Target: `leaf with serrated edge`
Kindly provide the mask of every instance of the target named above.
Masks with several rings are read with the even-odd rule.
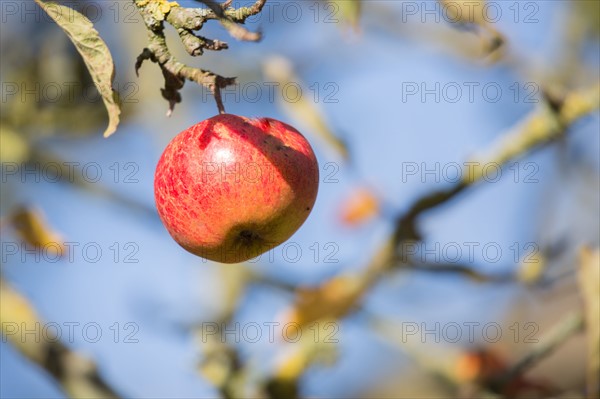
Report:
[[[119,123],[121,110],[118,100],[118,95],[112,88],[115,70],[113,60],[107,45],[100,37],[98,31],[94,29],[92,22],[82,14],[68,7],[51,2],[44,2],[40,0],[35,0],[38,5],[61,27],[73,43],[83,59],[98,90],[101,95],[109,116],[109,122],[103,137],[107,137],[114,133]]]

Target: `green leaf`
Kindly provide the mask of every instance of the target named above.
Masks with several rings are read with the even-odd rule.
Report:
[[[109,50],[89,19],[80,13],[68,7],[51,2],[45,2],[41,0],[35,0],[40,7],[62,28],[73,43],[82,57],[102,98],[108,112],[109,120],[108,126],[104,133],[104,137],[108,137],[115,132],[120,119],[121,112],[118,97],[118,93],[113,90],[112,86],[115,70],[113,60]]]

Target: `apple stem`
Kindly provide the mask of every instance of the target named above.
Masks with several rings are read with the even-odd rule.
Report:
[[[226,113],[222,99],[221,92],[221,87],[218,85],[214,85],[213,88],[213,92],[215,100],[216,101],[219,114],[224,114]]]

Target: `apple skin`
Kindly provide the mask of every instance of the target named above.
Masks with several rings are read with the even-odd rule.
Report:
[[[285,123],[269,118],[251,119],[230,114],[221,114],[203,121],[181,132],[168,144],[157,165],[154,184],[155,200],[160,218],[173,239],[189,252],[207,259],[223,263],[238,263],[254,258],[289,239],[304,222],[312,210],[318,192],[319,172],[317,160],[309,143],[300,132]]]

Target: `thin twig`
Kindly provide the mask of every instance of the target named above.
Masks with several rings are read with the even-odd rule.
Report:
[[[224,7],[220,4],[211,0],[199,0],[212,10],[215,16],[232,37],[238,40],[245,41],[259,41],[262,36],[260,32],[250,32],[237,23],[244,22],[248,16],[256,14],[261,11],[267,0],[259,0],[251,7],[247,7],[235,12],[240,15],[234,20],[231,15],[232,13],[226,13]]]
[[[529,369],[551,354],[563,344],[569,338],[583,328],[584,324],[583,315],[579,310],[569,314],[565,317],[546,334],[539,341],[530,352],[509,369],[501,379],[505,383],[512,381],[516,377],[522,374]]]

